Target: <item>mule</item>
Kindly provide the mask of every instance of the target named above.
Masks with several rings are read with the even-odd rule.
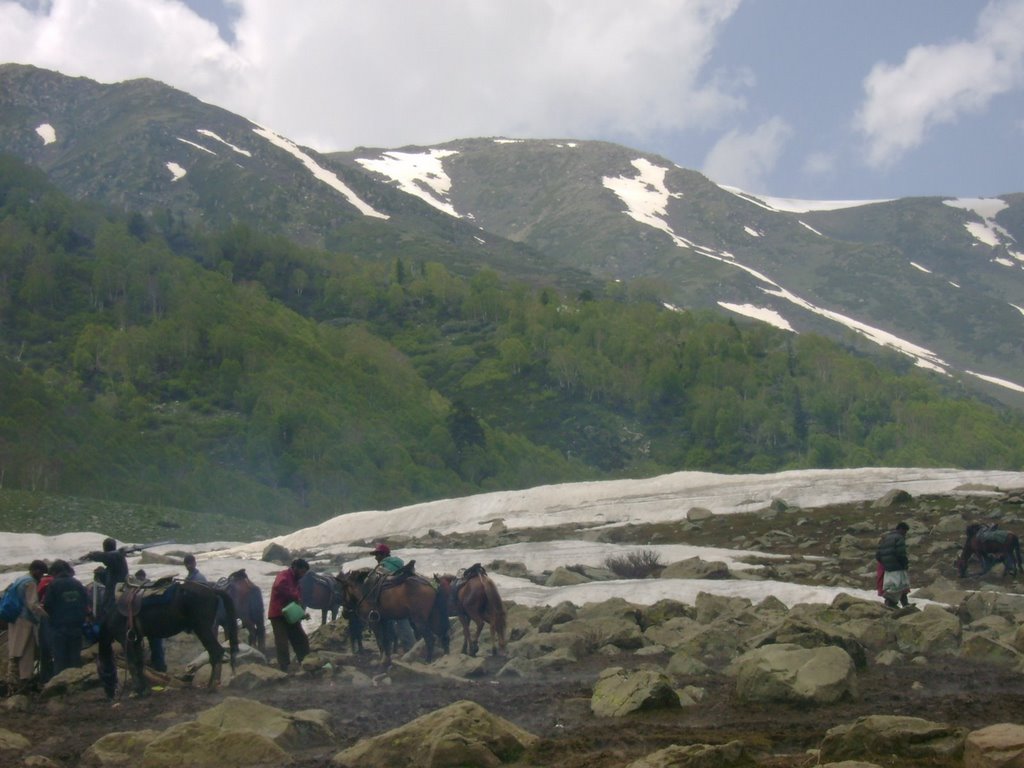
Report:
[[[967,537],[961,553],[955,562],[960,578],[966,577],[970,557],[976,557],[982,562],[982,569],[979,575],[984,575],[1000,560],[1004,566],[1004,575],[1014,575],[1022,571],[1022,562],[1020,541],[1016,534],[1002,529],[992,528],[982,524],[974,523],[967,526],[965,532]]]
[[[302,598],[302,604],[308,609],[321,609],[321,625],[326,624],[329,613],[332,621],[336,621],[344,599],[340,584],[335,578],[325,574],[308,571],[300,580],[299,585]]]
[[[479,649],[479,639],[485,622],[490,628],[491,654],[496,656],[500,652],[504,653],[506,645],[506,612],[497,588],[482,566],[478,563],[465,570],[459,578],[449,574],[435,576],[440,591],[446,598],[449,615],[457,616],[462,624],[464,640],[462,652],[475,657]],[[475,633],[471,638],[470,621],[475,625]]]
[[[436,641],[440,640],[443,651],[448,653],[450,624],[444,598],[428,580],[416,575],[408,575],[400,578],[370,579],[371,569],[365,568],[339,574],[336,578],[343,591],[346,608],[355,612],[364,623],[370,626],[380,649],[381,663],[390,666],[394,643],[388,630],[389,622],[408,619],[418,636],[424,638],[427,662],[432,660]]]
[[[193,633],[209,654],[211,673],[207,688],[211,690],[220,682],[224,650],[218,641],[215,625],[218,608],[222,603],[228,619],[227,626],[231,669],[235,669],[238,650],[238,635],[234,603],[230,595],[224,590],[201,583],[174,581],[164,588],[125,586],[120,588],[116,603],[101,619],[98,643],[98,670],[108,699],[113,699],[117,686],[117,674],[112,645],[117,641],[124,650],[127,664],[137,696],[145,694],[148,688],[144,674],[143,638],[148,637],[167,638],[186,630]]]
[[[216,582],[216,586],[229,594],[234,603],[238,619],[247,632],[249,645],[254,647],[262,653],[266,654],[266,619],[264,602],[261,589],[249,579],[245,569],[241,569]],[[227,635],[227,617],[225,609],[221,607],[218,612],[217,624],[225,629]]]

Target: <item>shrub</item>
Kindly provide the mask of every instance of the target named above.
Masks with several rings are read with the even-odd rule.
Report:
[[[646,549],[629,552],[624,555],[609,556],[605,561],[605,566],[614,573],[621,578],[634,579],[642,579],[654,576],[660,571],[662,567],[660,556],[656,551]]]

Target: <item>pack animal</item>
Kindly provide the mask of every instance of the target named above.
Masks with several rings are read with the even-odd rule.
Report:
[[[113,698],[117,685],[117,670],[114,660],[113,645],[115,641],[122,646],[133,681],[135,694],[142,695],[148,691],[144,671],[143,638],[148,637],[168,638],[184,631],[192,632],[208,652],[212,672],[207,686],[211,690],[220,682],[224,651],[217,638],[215,624],[218,608],[222,603],[228,620],[226,625],[230,651],[230,664],[234,670],[238,651],[238,634],[234,601],[225,590],[200,583],[175,581],[171,583],[137,586],[127,584],[119,588],[115,606],[102,617],[98,645],[98,668],[107,698]]]
[[[261,589],[249,579],[245,569],[241,569],[217,581],[217,587],[227,592],[233,600],[238,619],[248,635],[248,643],[262,653],[266,653],[266,619],[264,602]],[[223,604],[218,611],[217,624],[224,629],[227,636],[227,615]]]
[[[441,593],[445,595],[449,615],[457,616],[462,624],[464,640],[462,652],[475,656],[479,649],[479,640],[484,624],[489,625],[492,656],[505,651],[506,643],[506,612],[497,588],[482,566],[478,563],[465,570],[459,579],[450,574],[434,575]],[[475,626],[475,633],[471,638],[470,627],[471,621]]]
[[[327,617],[330,613],[331,621],[335,621],[342,606],[344,599],[341,587],[335,578],[325,574],[308,571],[299,582],[303,605],[308,609],[321,609],[321,625],[327,622]]]
[[[1021,572],[1022,565],[1020,541],[1016,533],[975,523],[966,526],[966,540],[960,556],[956,559],[956,566],[961,579],[967,575],[968,563],[972,557],[976,557],[982,563],[982,569],[979,575],[984,575],[1000,560],[1004,566],[1004,575],[1014,575]]]
[[[378,581],[370,578],[371,568],[340,573],[336,578],[343,590],[346,609],[353,611],[373,632],[381,652],[381,663],[390,665],[394,642],[387,635],[388,621],[408,619],[416,633],[425,640],[427,662],[432,659],[436,642],[440,640],[444,653],[448,652],[450,625],[444,598],[428,580],[416,575],[401,575]]]

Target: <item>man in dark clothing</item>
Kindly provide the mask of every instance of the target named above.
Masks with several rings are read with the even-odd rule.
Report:
[[[116,540],[109,537],[103,540],[102,551],[89,553],[84,559],[101,563],[105,569],[104,573],[102,602],[98,618],[102,618],[110,608],[114,606],[116,598],[116,585],[127,580],[129,570],[125,553],[117,548]]]
[[[910,527],[905,522],[901,522],[892,530],[881,536],[876,553],[876,560],[884,569],[882,594],[886,607],[897,608],[897,602],[904,607],[909,606],[908,594],[910,590],[909,573],[908,575],[909,562],[905,539]]]
[[[74,570],[70,564],[62,560],[57,560],[52,564],[50,569],[54,577],[45,594],[44,607],[49,616],[50,635],[53,658],[53,671],[55,675],[65,669],[81,667],[82,629],[88,610],[88,598],[85,588],[74,576]]]

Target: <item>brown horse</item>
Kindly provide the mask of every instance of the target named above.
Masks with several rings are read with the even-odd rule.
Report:
[[[248,634],[248,643],[262,653],[266,652],[265,642],[266,622],[264,602],[261,589],[249,579],[245,569],[241,569],[217,581],[217,587],[224,590],[232,597],[239,621]],[[218,612],[217,623],[226,629],[227,617],[223,605]]]
[[[955,560],[960,578],[966,577],[968,563],[972,556],[977,557],[982,562],[982,570],[979,575],[985,575],[997,561],[1002,561],[1004,568],[1004,575],[1014,575],[1022,571],[1021,547],[1018,536],[1012,532],[975,523],[966,527],[966,540],[960,556]]]
[[[463,628],[464,640],[462,652],[475,656],[479,649],[479,639],[485,622],[489,627],[492,646],[492,655],[498,655],[499,650],[504,653],[506,645],[506,613],[502,600],[494,583],[481,564],[477,563],[464,571],[459,579],[451,575],[435,575],[441,593],[445,595],[449,614],[459,618]],[[475,635],[471,639],[469,626],[471,621],[476,625]]]
[[[389,642],[387,628],[389,621],[405,619],[409,620],[417,634],[425,640],[427,662],[432,660],[435,642],[439,639],[444,652],[448,652],[450,625],[443,598],[429,581],[417,575],[411,575],[377,581],[378,573],[371,579],[371,569],[365,568],[339,574],[336,578],[343,590],[346,608],[354,612],[362,621],[370,626],[381,650],[381,662],[390,666],[393,642]]]
[[[329,612],[331,617],[331,621],[335,621],[344,599],[342,591],[336,579],[326,574],[309,571],[300,579],[300,588],[303,605],[308,609],[321,609],[321,625],[325,624]]]
[[[117,670],[114,662],[113,645],[115,641],[122,646],[134,684],[135,693],[140,695],[146,692],[147,686],[143,671],[143,638],[170,638],[183,631],[191,631],[209,653],[211,672],[208,688],[213,689],[220,680],[224,650],[217,640],[215,624],[218,607],[222,603],[228,617],[227,634],[230,647],[230,664],[234,670],[238,649],[238,636],[234,604],[228,592],[203,583],[174,581],[166,590],[149,589],[125,589],[119,593],[116,604],[101,618],[98,651],[98,670],[107,697],[112,699],[117,689]]]

